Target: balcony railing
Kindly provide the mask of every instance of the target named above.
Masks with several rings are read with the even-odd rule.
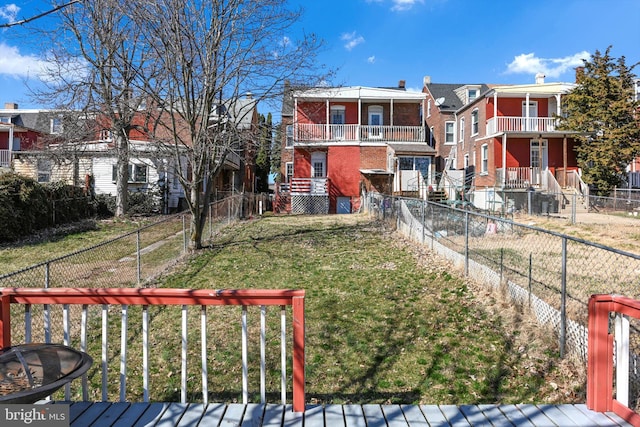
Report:
[[[640,426],[640,415],[629,407],[630,401],[629,389],[630,367],[635,367],[638,362],[637,348],[633,346],[630,340],[630,325],[629,318],[640,319],[640,301],[620,296],[610,295],[593,295],[589,301],[588,333],[587,390],[587,407],[592,410],[600,412],[614,412],[634,426]],[[612,312],[615,316],[612,326],[610,322]],[[614,381],[616,387],[615,394],[613,387]],[[613,330],[614,334],[609,333]]]
[[[329,193],[329,186],[330,184],[328,178],[292,178],[290,184],[290,190],[291,194],[328,195]]]
[[[487,134],[490,135],[500,132],[552,132],[556,130],[556,118],[542,117],[531,118],[521,117],[498,116],[487,120]]]
[[[166,310],[168,306],[181,306],[181,347],[175,349],[181,356],[181,403],[187,403],[187,361],[192,359],[187,344],[187,337],[199,337],[201,385],[198,390],[188,390],[192,394],[201,393],[203,401],[207,404],[209,374],[207,361],[211,359],[207,343],[209,325],[220,328],[215,319],[210,319],[207,309],[216,306],[241,306],[242,310],[238,320],[241,325],[242,374],[242,401],[247,405],[249,397],[248,364],[249,328],[247,324],[247,307],[260,306],[259,338],[260,358],[260,399],[263,404],[266,398],[266,306],[280,307],[280,350],[281,394],[282,404],[286,404],[286,342],[286,306],[292,306],[292,377],[293,411],[303,412],[305,407],[304,374],[304,353],[305,339],[304,290],[269,290],[251,289],[229,290],[201,290],[154,288],[50,288],[46,289],[24,288],[0,288],[0,349],[12,345],[12,335],[27,343],[37,341],[49,343],[58,341],[66,345],[78,343],[81,351],[87,352],[90,345],[96,354],[90,354],[96,362],[100,361],[102,401],[108,401],[109,351],[112,331],[119,331],[119,355],[120,363],[119,400],[125,402],[127,394],[127,380],[130,375],[127,365],[130,343],[135,342],[128,335],[140,334],[142,339],[142,376],[143,398],[146,403],[150,400],[150,372],[157,372],[158,368],[150,366],[150,351],[154,349],[150,339],[160,342],[168,338],[153,333],[168,327],[161,324],[155,329],[150,319],[149,307],[160,306]],[[188,306],[198,307],[200,317],[200,333],[192,333],[189,328]],[[141,325],[129,325],[130,320],[139,316],[128,315],[131,306],[141,307]],[[86,375],[82,381],[82,400],[88,400],[89,393]],[[17,320],[18,310],[16,305],[24,306],[22,322]],[[120,328],[111,318],[120,311]],[[71,400],[68,387],[65,391],[65,400]],[[87,341],[92,336],[96,346]],[[98,305],[100,312],[90,309]],[[195,387],[191,381],[190,389]]]
[[[347,141],[352,142],[368,141],[419,142],[425,142],[425,131],[424,127],[418,126],[375,126],[352,124],[345,124],[341,125],[331,124],[296,124],[294,134],[294,143],[310,143]]]
[[[496,169],[496,176],[497,184],[501,184],[504,182],[506,188],[528,188],[533,185],[537,185],[540,181],[539,168],[525,167],[508,167],[506,170],[506,177],[505,174],[505,168],[500,168]]]
[[[0,150],[0,167],[10,167],[11,165],[11,152],[8,150]]]

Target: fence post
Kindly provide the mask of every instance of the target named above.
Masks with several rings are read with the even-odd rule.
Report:
[[[304,296],[300,297],[293,297],[292,301],[293,331],[293,384],[292,388],[293,400],[293,412],[304,412],[305,408],[305,301]]]
[[[529,289],[528,300],[529,307],[531,307],[532,286],[532,253],[530,253],[529,258],[529,262],[528,281],[528,285]]]
[[[208,215],[209,219],[209,238],[211,239],[213,236],[213,229],[212,224],[213,220],[212,213],[212,207],[210,203],[209,205]]]
[[[45,272],[44,283],[44,287],[45,289],[50,287],[50,262],[46,262],[45,265],[45,269],[44,274]]]
[[[465,276],[468,276],[469,270],[469,213],[467,210],[465,213],[465,265],[464,272]]]
[[[187,239],[186,222],[186,218],[184,214],[182,216],[183,236],[183,253],[186,253],[187,251],[188,246],[187,245]]]
[[[567,237],[562,237],[562,252],[561,295],[560,320],[560,357],[564,358],[566,346],[566,327],[567,323],[566,314],[566,289],[567,267]]]
[[[571,223],[572,225],[576,224],[576,220],[577,202],[577,195],[575,192],[572,196],[572,200],[571,219]]]
[[[430,203],[429,205],[431,209],[431,250],[434,250],[435,230],[435,224],[434,220],[435,214],[435,210],[433,204]]]
[[[502,286],[503,282],[503,272],[504,254],[504,249],[502,246],[500,249],[500,273],[499,278],[500,286]]]
[[[136,246],[137,246],[136,250],[137,258],[137,284],[140,285],[141,281],[141,245],[140,228],[138,228],[136,235]]]
[[[426,215],[425,214],[426,207],[426,203],[424,200],[421,205],[422,209],[421,210],[422,233],[422,237],[421,242],[424,246],[425,234],[426,223],[425,219]]]

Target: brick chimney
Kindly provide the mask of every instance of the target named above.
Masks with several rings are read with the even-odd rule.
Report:
[[[406,81],[404,80],[399,80],[398,87],[398,88],[403,89],[405,89]]]
[[[5,109],[16,110],[18,109],[18,104],[16,103],[7,102],[9,103],[5,103],[4,106]]]

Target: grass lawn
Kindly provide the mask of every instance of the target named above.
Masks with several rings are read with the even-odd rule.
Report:
[[[584,402],[584,365],[557,358],[556,341],[548,331],[542,330],[524,313],[514,309],[498,295],[465,279],[449,265],[428,251],[403,241],[398,235],[383,231],[380,225],[364,215],[314,217],[269,217],[224,228],[216,238],[213,246],[195,256],[177,271],[161,280],[156,286],[199,289],[240,288],[294,288],[306,290],[306,363],[307,401],[312,402],[343,403],[422,403],[445,404],[549,402],[556,403]],[[215,338],[215,352],[209,360],[216,378],[210,389],[211,401],[230,400],[239,394],[239,371],[226,364],[239,358],[240,344],[222,333]],[[154,342],[158,347],[153,383],[166,394],[154,396],[155,400],[174,398],[179,376],[171,366],[179,365],[179,347],[161,337]],[[154,322],[167,331],[180,330],[180,316],[167,310],[154,313]],[[234,317],[216,313],[216,324],[222,325],[238,319],[237,311]],[[278,385],[277,373],[270,373],[270,381]],[[196,337],[198,317],[195,313],[193,333]],[[277,361],[279,356],[276,349],[271,357]],[[197,354],[198,347],[189,350]]]

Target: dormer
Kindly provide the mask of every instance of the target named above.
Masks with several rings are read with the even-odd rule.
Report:
[[[454,91],[458,97],[462,102],[464,106],[472,102],[480,96],[481,85],[465,85],[458,88]]]

